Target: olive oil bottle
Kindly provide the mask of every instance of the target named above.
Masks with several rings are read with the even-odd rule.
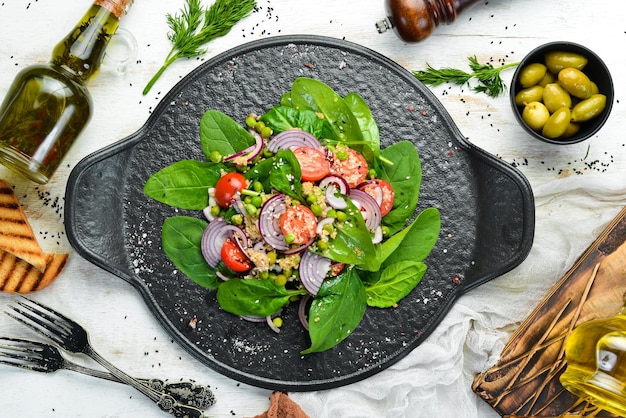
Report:
[[[566,352],[567,368],[560,378],[561,383],[565,389],[603,409],[619,416],[626,417],[626,305],[619,314],[611,318],[593,320],[582,324],[575,328],[568,338],[566,345]]]
[[[97,74],[107,46],[118,27],[120,18],[125,15],[134,0],[95,0],[83,17],[62,41],[57,44],[48,63],[30,66],[18,73],[0,107],[0,161],[6,166],[40,184],[46,184],[78,136],[89,121],[92,111],[92,100],[85,84]]]

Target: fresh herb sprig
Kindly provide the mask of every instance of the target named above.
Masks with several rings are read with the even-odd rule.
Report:
[[[501,78],[500,73],[504,70],[519,65],[519,62],[510,63],[499,67],[493,67],[491,63],[480,64],[475,55],[468,58],[471,73],[455,68],[444,68],[436,69],[428,64],[426,70],[413,71],[413,75],[418,79],[427,85],[436,86],[449,82],[454,84],[461,85],[468,83],[473,79],[477,80],[478,84],[470,87],[472,91],[479,93],[484,93],[492,97],[496,97],[505,92],[506,86]]]
[[[256,5],[256,0],[217,0],[208,8],[203,6],[200,0],[186,0],[186,4],[180,13],[175,15],[167,14],[167,19],[170,30],[167,36],[173,45],[162,66],[147,84],[143,92],[144,95],[148,93],[158,79],[168,67],[178,59],[195,57],[203,55],[207,50],[202,46],[219,37],[226,35],[236,23],[250,14]]]

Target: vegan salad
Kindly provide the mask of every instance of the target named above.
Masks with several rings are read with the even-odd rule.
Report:
[[[180,160],[152,175],[143,186],[145,194],[160,202],[178,208],[198,211],[199,216],[176,216],[165,219],[162,231],[162,248],[175,266],[198,285],[215,291],[221,309],[248,320],[268,323],[277,333],[282,325],[281,311],[290,303],[297,303],[300,321],[308,331],[311,344],[301,352],[306,354],[328,350],[347,338],[359,324],[367,308],[393,308],[422,280],[427,268],[424,260],[435,245],[440,231],[440,217],[437,208],[427,208],[416,214],[421,179],[421,166],[417,150],[411,141],[400,140],[381,150],[378,127],[365,101],[355,92],[342,97],[329,86],[313,78],[297,78],[278,104],[262,115],[250,114],[243,125],[218,110],[207,110],[200,121],[200,142],[207,161]]]

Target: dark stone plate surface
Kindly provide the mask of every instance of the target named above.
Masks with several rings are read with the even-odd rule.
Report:
[[[515,168],[468,143],[433,94],[404,68],[375,52],[355,44],[317,36],[283,36],[249,43],[208,60],[177,84],[163,99],[140,131],[83,159],[71,173],[66,193],[65,220],[70,243],[80,255],[134,285],[168,333],[200,361],[228,377],[263,388],[296,391],[326,389],[356,382],[391,366],[420,344],[435,328],[460,295],[514,268],[528,256],[534,235],[534,197],[527,181]],[[161,227],[165,218],[186,213],[158,203],[143,195],[143,185],[150,175],[175,161],[186,158],[204,159],[199,142],[199,120],[207,109],[217,109],[242,122],[251,111],[260,114],[273,106],[299,75],[322,80],[342,95],[355,90],[365,99],[379,125],[383,148],[397,140],[412,140],[420,154],[423,176],[418,210],[436,206],[442,214],[442,229],[438,243],[426,261],[429,269],[421,284],[394,309],[368,309],[361,324],[348,339],[327,352],[303,356],[299,352],[308,347],[307,334],[298,322],[295,309],[287,309],[282,333],[276,334],[263,325],[246,322],[219,309],[213,293],[197,286],[175,269],[161,250]],[[198,318],[196,329],[189,328],[191,318]]]

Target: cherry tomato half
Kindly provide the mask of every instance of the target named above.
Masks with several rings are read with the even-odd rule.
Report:
[[[221,256],[222,260],[227,267],[232,270],[239,273],[245,272],[251,269],[253,265],[247,256],[231,238],[227,238],[223,244],[221,250]]]
[[[279,226],[282,233],[286,236],[290,235],[293,240],[289,243],[298,244],[305,244],[316,236],[317,218],[309,208],[300,204],[299,205],[289,206],[279,219]]]
[[[243,175],[237,172],[232,172],[223,175],[217,182],[215,188],[215,198],[219,206],[225,209],[231,206],[233,200],[237,193],[239,193],[247,187],[246,179]]]
[[[321,179],[330,173],[330,164],[323,152],[315,148],[305,146],[299,147],[293,150],[294,154],[300,165],[301,173],[301,177],[303,181],[316,181]]]
[[[369,169],[365,159],[359,152],[347,147],[340,149],[347,154],[342,158],[338,158],[336,153],[331,165],[331,173],[341,176],[346,180],[351,188],[355,187],[366,179]]]

